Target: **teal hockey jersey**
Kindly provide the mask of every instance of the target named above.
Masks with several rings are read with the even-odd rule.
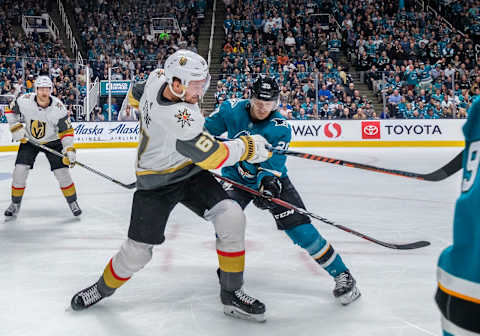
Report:
[[[463,156],[463,176],[460,195],[456,203],[453,227],[453,244],[445,249],[440,256],[437,270],[438,288],[436,298],[437,303],[442,313],[442,323],[444,331],[449,335],[463,335],[466,330],[480,334],[480,323],[479,319],[480,313],[480,178],[479,174],[480,152],[480,100],[476,99],[470,108],[468,118],[463,128],[466,144]]]
[[[253,122],[250,117],[249,111],[250,107],[250,101],[246,99],[229,99],[222,103],[218,110],[207,118],[204,126],[212,135],[219,136],[226,132],[228,138],[233,139],[243,135],[248,135],[261,134],[273,146],[280,149],[287,149],[291,140],[291,128],[287,121],[280,113],[275,111],[271,113],[270,117],[265,120],[258,122]],[[286,161],[286,155],[273,154],[271,158],[266,161],[259,164],[251,164],[245,161],[241,161],[233,166],[222,168],[222,175],[257,190],[263,177],[267,175],[271,175],[284,178],[287,174]]]

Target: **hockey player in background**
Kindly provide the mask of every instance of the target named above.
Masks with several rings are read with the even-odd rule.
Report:
[[[106,266],[99,280],[91,286],[74,295],[70,304],[75,311],[87,308],[113,293],[151,260],[153,247],[164,242],[164,233],[168,218],[174,207],[180,202],[198,215],[213,223],[217,237],[216,246],[219,264],[220,297],[226,314],[236,317],[264,322],[265,305],[243,291],[245,217],[239,205],[230,199],[220,184],[207,169],[214,169],[235,164],[239,161],[258,163],[266,160],[272,155],[264,148],[268,143],[261,135],[245,136],[223,143],[218,142],[208,133],[204,131],[204,118],[199,109],[198,102],[208,88],[210,78],[206,61],[198,54],[185,50],[179,50],[167,58],[163,72],[158,69],[152,72],[146,82],[136,83],[129,94],[130,104],[139,109],[141,127],[136,166],[137,189],[134,193],[128,238]]]
[[[220,135],[227,131],[229,138],[233,139],[238,137],[259,134],[265,137],[272,146],[282,149],[287,149],[291,139],[291,130],[290,126],[282,115],[276,111],[279,95],[279,88],[275,79],[261,75],[257,78],[253,85],[252,92],[252,99],[248,100],[229,99],[220,106],[218,111],[207,118],[205,124],[206,129],[213,135]],[[360,296],[355,280],[331,244],[324,239],[312,224],[309,217],[275,204],[262,197],[255,197],[247,192],[233,187],[227,183],[223,184],[231,198],[236,200],[243,209],[253,200],[254,204],[261,209],[269,209],[275,220],[279,230],[283,230],[291,239],[295,243],[305,249],[315,261],[329,273],[335,280],[334,296],[344,305],[351,303]],[[261,192],[264,196],[279,198],[301,208],[305,208],[303,201],[287,175],[286,160],[286,155],[274,154],[269,160],[259,163],[239,162],[233,166],[222,168],[222,174],[226,177]]]
[[[73,146],[74,140],[74,132],[64,104],[57,98],[51,95],[52,91],[52,82],[48,76],[39,76],[35,82],[35,93],[23,94],[13,101],[5,112],[13,140],[20,142],[12,178],[11,203],[4,213],[7,217],[16,216],[20,209],[22,199],[25,189],[29,170],[33,168],[38,152],[44,152],[50,164],[51,169],[56,178],[69,206],[74,216],[78,216],[82,213],[77,201],[76,190],[68,168],[74,166],[76,158],[76,152]],[[63,159],[30,143],[28,138],[64,154]]]
[[[453,244],[445,249],[439,257],[437,272],[438,288],[435,298],[442,315],[441,319],[444,336],[469,336],[480,335],[480,218],[479,214],[480,204],[480,180],[479,176],[480,150],[480,99],[476,99],[469,109],[468,118],[463,128],[466,144],[463,157],[463,178],[461,188],[461,194],[456,203],[453,227]]]

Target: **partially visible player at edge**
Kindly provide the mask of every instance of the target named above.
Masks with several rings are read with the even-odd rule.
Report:
[[[276,148],[287,149],[291,140],[291,128],[284,118],[276,109],[278,105],[279,89],[276,79],[262,75],[257,78],[253,85],[252,94],[252,99],[248,100],[229,99],[220,106],[218,111],[206,119],[205,127],[212,135],[220,135],[227,131],[229,138],[236,138],[240,136],[259,134],[263,136]],[[251,193],[232,187],[229,183],[223,183],[229,196],[238,202],[243,209],[253,200],[254,204],[261,209],[269,209],[276,222],[278,229],[284,231],[294,243],[305,249],[315,261],[329,273],[335,280],[334,296],[345,306],[361,296],[355,280],[331,244],[326,241],[312,224],[308,216],[300,214],[259,197],[255,198]],[[222,168],[222,174],[235,181],[260,191],[264,196],[279,198],[301,208],[305,208],[303,201],[287,175],[286,156],[275,154],[269,160],[259,163],[239,162],[233,166]]]
[[[164,233],[169,215],[177,204],[181,203],[200,216],[213,223],[217,237],[216,244],[219,266],[220,297],[226,314],[240,318],[264,322],[265,304],[243,292],[245,217],[239,205],[231,200],[220,184],[208,170],[232,165],[240,161],[258,163],[267,160],[271,155],[265,147],[269,143],[260,135],[242,137],[223,143],[217,142],[209,133],[204,131],[204,118],[197,103],[209,86],[210,77],[206,61],[198,54],[185,50],[179,50],[167,58],[163,72],[159,69],[151,72],[146,82],[136,83],[129,94],[130,104],[139,109],[141,116],[141,129],[136,166],[137,190],[134,194],[128,238],[106,266],[99,280],[89,287],[75,294],[70,303],[75,311],[87,308],[113,293],[151,260],[153,247],[163,243],[165,239]]]
[[[11,103],[9,108],[4,111],[12,134],[12,139],[20,142],[13,172],[11,196],[12,202],[3,214],[8,217],[16,216],[19,212],[29,171],[33,166],[39,152],[44,152],[50,164],[51,169],[54,174],[74,216],[78,216],[82,213],[77,201],[77,196],[75,186],[72,180],[68,167],[73,167],[76,159],[76,152],[73,146],[74,138],[74,132],[65,106],[59,99],[51,95],[53,83],[48,76],[39,76],[35,82],[35,93],[29,93],[21,95]],[[61,158],[30,143],[28,138],[66,155]]]
[[[480,150],[480,99],[476,99],[471,106],[468,113],[468,118],[463,128],[466,143],[463,158],[463,178],[461,188],[461,194],[456,203],[453,227],[453,244],[445,249],[439,257],[437,272],[438,287],[435,299],[442,315],[441,319],[444,336],[467,336],[480,335],[480,217],[479,213],[480,205],[480,180],[479,176]]]

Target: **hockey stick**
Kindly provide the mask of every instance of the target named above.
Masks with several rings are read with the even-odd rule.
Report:
[[[315,154],[303,153],[271,147],[266,148],[273,153],[283,155],[293,156],[301,158],[344,166],[362,169],[387,174],[428,181],[440,181],[449,177],[459,171],[462,167],[463,151],[459,153],[456,157],[439,169],[433,172],[424,174],[385,168],[354,162],[338,159],[323,156]],[[231,139],[216,137],[215,138],[221,141],[226,141]]]
[[[272,148],[269,148],[270,151],[277,154],[281,154],[298,157],[306,159],[339,165],[373,171],[379,173],[387,174],[428,181],[440,181],[449,177],[459,171],[462,167],[463,151],[442,167],[433,172],[424,174],[406,171],[378,167],[370,165],[332,158],[319,155],[291,151]]]
[[[108,176],[101,172],[82,163],[76,160],[75,164],[84,168],[116,184],[128,189],[134,189],[136,186],[136,182],[131,183],[129,184],[125,184],[113,178]],[[38,147],[55,155],[63,158],[65,156],[64,155],[48,147],[33,140],[29,139],[28,140],[29,142],[34,145]]]
[[[284,207],[295,211],[301,214],[314,218],[322,222],[333,226],[344,231],[348,232],[361,238],[382,246],[392,249],[406,250],[422,248],[430,245],[430,242],[426,241],[419,241],[411,243],[403,244],[399,244],[384,242],[371,237],[339,224],[336,224],[332,221],[324,217],[320,216],[301,208],[299,208],[287,202],[277,198],[269,198],[270,201],[274,203]],[[263,197],[261,193],[248,187],[238,183],[228,178],[222,176],[218,174],[211,172],[214,176],[233,185],[233,186],[237,188],[245,191],[257,196]]]

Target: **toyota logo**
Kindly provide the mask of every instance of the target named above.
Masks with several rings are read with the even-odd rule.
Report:
[[[377,134],[378,134],[379,130],[377,126],[373,125],[366,125],[364,128],[364,133],[369,136],[373,136]]]
[[[326,137],[331,138],[339,138],[342,133],[342,129],[340,124],[336,123],[326,123],[324,127],[324,133]]]

